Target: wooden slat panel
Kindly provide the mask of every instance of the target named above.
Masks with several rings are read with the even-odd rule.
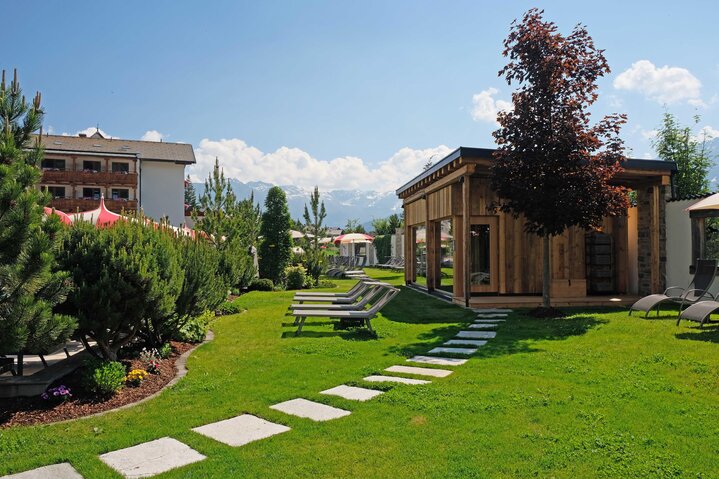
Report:
[[[425,224],[426,214],[426,210],[425,199],[421,199],[405,205],[405,223],[410,226],[421,225]]]
[[[427,198],[429,217],[430,220],[434,220],[447,218],[452,215],[453,204],[452,199],[452,193],[453,189],[452,186],[448,186],[433,193],[429,194]]]

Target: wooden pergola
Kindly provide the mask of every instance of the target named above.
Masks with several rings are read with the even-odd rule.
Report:
[[[461,147],[397,190],[405,211],[405,279],[408,284],[416,282],[419,268],[425,274],[428,291],[439,290],[442,285],[442,223],[451,225],[453,242],[451,295],[454,301],[464,305],[532,305],[541,301],[542,282],[541,267],[541,238],[524,232],[522,219],[493,210],[491,206],[497,198],[490,185],[490,168],[493,150]],[[664,287],[665,249],[664,203],[676,165],[671,162],[651,160],[628,160],[616,181],[636,191],[636,207],[630,208],[626,215],[605,218],[601,231],[591,233],[574,227],[551,241],[551,293],[556,305],[600,304],[619,299],[628,301],[637,295],[659,291]],[[416,234],[424,228],[426,234],[426,254],[417,255]]]

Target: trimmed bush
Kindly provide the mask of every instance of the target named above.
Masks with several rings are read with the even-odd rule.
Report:
[[[306,269],[302,266],[292,266],[285,268],[286,289],[291,290],[301,289],[304,288],[307,281],[307,276]]]
[[[271,279],[262,278],[264,279],[255,279],[250,283],[249,287],[249,291],[274,291],[274,285]]]
[[[85,365],[85,372],[82,379],[83,387],[89,391],[101,395],[113,395],[122,388],[125,382],[126,374],[125,368],[122,363],[115,361],[105,361],[94,359],[89,361]]]
[[[210,324],[215,315],[213,312],[207,311],[201,315],[193,318],[186,322],[180,330],[176,339],[184,342],[197,343],[202,342],[205,338],[209,329]]]
[[[235,301],[227,301],[220,305],[217,311],[222,315],[228,315],[237,314],[245,310]]]
[[[317,288],[336,288],[337,284],[332,281],[328,280],[320,280],[319,282],[318,280]]]

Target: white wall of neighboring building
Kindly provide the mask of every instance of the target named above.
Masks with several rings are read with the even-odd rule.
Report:
[[[691,220],[686,208],[700,200],[692,199],[690,200],[668,201],[666,205],[666,228],[667,242],[666,246],[667,256],[666,270],[667,278],[667,286],[687,287],[692,278],[688,268],[693,264],[692,253]]]
[[[184,165],[165,161],[151,161],[143,160],[140,167],[140,205],[145,215],[156,220],[168,215],[171,225],[178,226],[185,222],[184,209],[184,182],[185,176]]]

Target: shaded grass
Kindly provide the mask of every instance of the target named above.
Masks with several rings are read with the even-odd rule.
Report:
[[[248,312],[219,319],[214,326],[216,340],[195,351],[188,362],[189,376],[156,399],[122,412],[61,424],[0,430],[0,475],[68,460],[87,478],[119,477],[96,458],[98,454],[165,436],[175,437],[208,456],[206,460],[157,477],[367,477],[371,478],[562,477],[719,477],[716,455],[719,448],[719,360],[716,328],[639,319],[615,309],[570,310],[568,319],[535,320],[516,313],[500,326],[498,336],[452,375],[421,386],[366,384],[360,379],[441,344],[475,316],[470,312],[405,288],[373,323],[378,332],[376,340],[358,330],[335,331],[332,321],[319,319],[307,323],[302,335],[294,338],[291,318],[285,315],[293,293],[253,293],[240,297]],[[191,432],[190,428],[247,412],[292,427],[290,432],[234,449]],[[325,423],[315,423],[268,409],[271,404],[301,396],[353,411],[352,416]],[[385,390],[385,394],[364,404],[318,394],[321,390],[345,383]],[[403,274],[369,269],[370,275],[401,285]],[[340,281],[340,288],[347,289],[352,282]]]

